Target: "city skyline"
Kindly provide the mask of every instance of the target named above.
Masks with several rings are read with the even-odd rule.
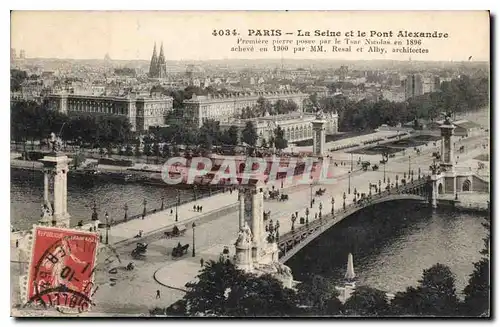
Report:
[[[487,11],[465,12],[389,12],[385,13],[355,12],[354,16],[342,12],[203,12],[155,12],[32,12],[25,11],[11,13],[11,48],[26,50],[27,58],[84,59],[103,59],[107,53],[112,60],[150,60],[154,43],[164,43],[166,61],[200,61],[230,59],[277,59],[364,60],[376,59],[380,60],[449,61],[489,61],[489,15]],[[298,39],[297,30],[309,30],[346,32],[350,30],[377,31],[391,31],[406,30],[412,32],[441,32],[450,34],[448,39],[423,39],[423,47],[430,49],[428,54],[411,54],[389,53],[385,55],[362,53],[316,53],[306,52],[299,54],[275,52],[262,53],[257,52],[249,53],[231,52],[230,48],[236,45],[236,38],[253,39]],[[261,37],[245,35],[249,29],[276,29],[295,34],[276,37]],[[241,36],[212,36],[213,30],[226,29],[238,30]],[[329,37],[317,37],[316,41]],[[424,27],[415,30],[415,25]]]

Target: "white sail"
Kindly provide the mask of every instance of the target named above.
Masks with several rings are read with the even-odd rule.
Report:
[[[353,258],[353,257],[352,253],[349,253],[348,258],[347,266],[347,270],[345,275],[345,279],[347,280],[351,280],[355,279],[356,275],[354,271]]]

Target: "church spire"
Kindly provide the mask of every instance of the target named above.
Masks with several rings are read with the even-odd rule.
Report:
[[[156,48],[156,42],[155,42],[152,56],[150,65],[149,74],[150,77],[156,77],[157,74],[158,76],[158,60]]]
[[[166,65],[163,47],[163,43],[162,41],[160,48],[160,52],[158,60],[158,78],[166,78]]]

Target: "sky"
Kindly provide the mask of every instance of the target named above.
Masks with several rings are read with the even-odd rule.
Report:
[[[86,59],[103,59],[107,52],[112,59],[131,60],[137,59],[150,60],[154,43],[163,44],[166,60],[252,59],[335,59],[358,60],[381,59],[438,61],[463,61],[471,57],[475,61],[489,61],[489,43],[490,37],[489,12],[483,11],[376,12],[372,11],[342,12],[313,11],[303,12],[246,12],[242,11],[232,12],[213,11],[209,12],[121,11],[14,11],[11,15],[11,48],[18,50],[25,49],[27,57]],[[331,52],[332,46],[327,44],[328,52],[314,53],[307,51],[293,52],[294,48],[302,48],[294,43],[289,45],[286,52],[272,51],[272,40],[322,40],[332,40],[336,37],[297,37],[297,30],[310,31],[312,35],[315,30],[337,32],[343,34],[338,39],[344,42],[346,32],[384,32],[404,30],[412,32],[441,32],[450,35],[445,39],[422,39],[422,45],[413,47],[429,49],[427,54],[367,53],[368,46],[361,52],[356,52],[356,46],[352,46],[352,52]],[[257,51],[263,46],[255,46],[255,52],[231,52],[238,38],[268,40],[271,45],[268,52]],[[248,30],[277,30],[294,34],[277,36],[248,36]],[[213,36],[212,31],[222,29],[236,30],[239,36]],[[384,38],[393,42],[396,38]],[[379,36],[371,39],[380,40]]]

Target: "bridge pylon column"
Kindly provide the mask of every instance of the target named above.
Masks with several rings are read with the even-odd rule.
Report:
[[[316,120],[312,121],[313,131],[313,154],[317,156],[323,156],[325,149],[326,134],[325,127],[326,122],[325,117],[321,111],[317,115]]]
[[[431,196],[430,194],[431,200],[431,204],[432,208],[437,208],[438,187],[438,182],[440,178],[440,176],[436,174],[432,174],[431,177]]]

